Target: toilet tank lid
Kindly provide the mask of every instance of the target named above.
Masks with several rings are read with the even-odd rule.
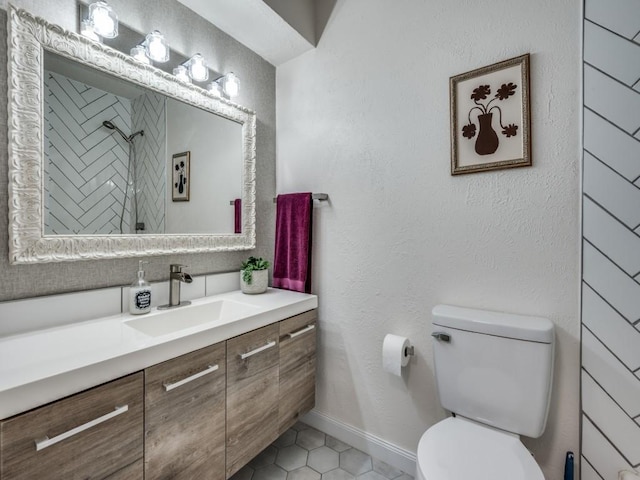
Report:
[[[437,305],[432,310],[434,326],[446,327],[473,332],[542,343],[553,343],[554,337],[554,324],[547,318],[473,309],[447,305]]]

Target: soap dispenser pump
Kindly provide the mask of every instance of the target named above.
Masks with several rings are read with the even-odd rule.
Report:
[[[139,261],[139,269],[137,273],[137,278],[130,287],[130,299],[129,312],[132,314],[141,314],[148,313],[151,309],[151,287],[144,277],[145,273],[143,269],[143,264],[148,262]]]

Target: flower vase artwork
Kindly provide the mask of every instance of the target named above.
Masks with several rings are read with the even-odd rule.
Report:
[[[489,100],[491,93],[491,89],[490,85],[480,85],[474,89],[471,98],[476,105],[469,110],[468,117],[469,123],[462,127],[462,133],[465,138],[470,139],[476,138],[475,144],[475,150],[478,155],[490,155],[496,152],[500,144],[499,137],[492,125],[494,112],[497,114],[497,121],[502,130],[501,133],[508,138],[517,136],[518,126],[513,123],[503,125],[502,110],[498,104],[493,103],[497,101],[501,102],[507,100],[514,95],[518,86],[511,82],[504,84],[498,89],[496,94]],[[477,113],[478,130],[476,135],[476,124],[472,119],[472,114]]]
[[[531,166],[530,143],[529,90],[529,54],[521,56],[454,76],[450,78],[451,122],[451,174],[455,175],[507,168]]]

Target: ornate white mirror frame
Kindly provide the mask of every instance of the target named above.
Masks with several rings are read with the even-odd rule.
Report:
[[[256,114],[250,110],[213,95],[199,87],[182,83],[171,75],[151,66],[140,63],[123,53],[52,24],[25,11],[9,6],[8,60],[9,228],[9,255],[11,264],[24,264],[91,259],[103,259],[154,255],[245,250],[255,248],[255,208]],[[45,50],[132,82],[241,124],[243,144],[242,211],[242,234],[62,235],[48,236],[44,235],[43,205],[44,125],[43,112],[43,59]]]

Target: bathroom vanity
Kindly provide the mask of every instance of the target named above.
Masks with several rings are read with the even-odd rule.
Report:
[[[136,318],[126,314],[0,339],[0,351],[3,361],[12,356],[12,366],[1,365],[0,403],[0,478],[4,480],[92,478],[125,479],[183,478],[224,480],[230,477],[315,405],[316,296],[270,289],[265,295],[249,296],[236,292],[195,300],[192,305]],[[50,385],[57,384],[56,392],[75,393],[51,401]],[[92,373],[99,370],[113,379],[102,384]],[[37,402],[41,406],[6,417],[10,413]],[[35,359],[27,352],[38,352]]]

